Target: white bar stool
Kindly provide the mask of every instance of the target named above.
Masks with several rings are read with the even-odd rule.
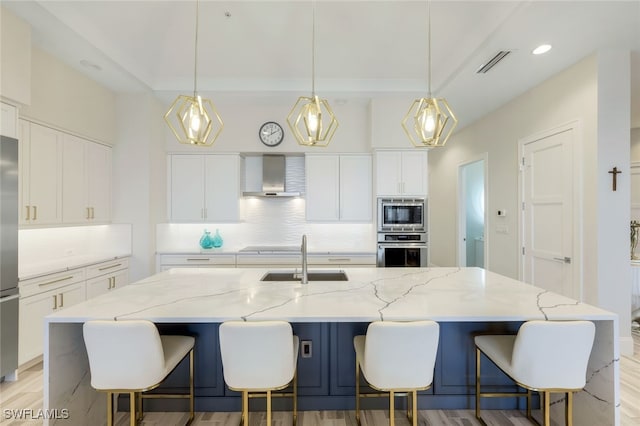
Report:
[[[137,421],[143,419],[142,398],[189,398],[190,415],[186,425],[190,424],[194,417],[194,394],[193,375],[194,354],[193,349],[195,341],[194,337],[165,335],[161,336],[153,323],[145,320],[125,320],[121,321],[103,320],[92,320],[83,324],[83,334],[88,357],[91,375],[91,384],[94,389],[107,393],[107,426],[113,426],[113,393],[129,393],[130,401],[130,425],[135,426]],[[156,388],[175,368],[189,354],[190,372],[189,382],[190,390],[188,394],[155,394],[142,396],[143,392]]]
[[[432,384],[439,337],[439,324],[433,321],[394,322],[389,321],[377,321],[368,325],[366,336],[354,336],[354,346],[356,354],[356,421],[360,426],[360,398],[365,397],[389,396],[389,422],[391,426],[395,425],[394,400],[397,392],[406,393],[408,402],[407,415],[413,426],[417,426],[417,391],[428,389]],[[360,369],[371,388],[382,392],[360,393]],[[409,393],[412,397],[409,404]],[[408,411],[411,405],[412,411]]]
[[[595,325],[589,321],[543,321],[537,320],[524,323],[516,335],[482,335],[474,337],[476,349],[476,417],[482,424],[486,424],[481,417],[480,397],[527,396],[527,417],[532,421],[537,423],[531,414],[531,391],[538,391],[543,399],[542,407],[545,426],[550,425],[549,407],[551,393],[566,393],[565,420],[568,426],[572,426],[573,408],[573,393],[582,390],[586,382],[586,371],[595,335]],[[480,368],[481,352],[521,387],[528,391],[525,393],[482,393],[480,389]]]
[[[267,403],[267,426],[271,426],[271,396],[293,397],[293,425],[297,424],[297,377],[296,373],[299,343],[298,337],[294,335],[290,324],[285,321],[259,321],[255,322],[235,321],[229,321],[221,324],[219,331],[220,348],[222,359],[224,380],[229,389],[242,392],[242,425],[249,425],[249,397],[266,397]],[[293,386],[293,393],[279,393],[272,395],[272,391],[285,389],[291,382]]]

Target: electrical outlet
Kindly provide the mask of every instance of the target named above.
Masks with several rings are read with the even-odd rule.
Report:
[[[312,341],[308,340],[304,340],[306,341],[301,341],[301,357],[304,358],[311,358],[312,356]]]

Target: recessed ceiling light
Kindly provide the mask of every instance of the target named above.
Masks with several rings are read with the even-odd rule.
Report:
[[[543,54],[551,50],[552,46],[548,44],[544,44],[535,48],[532,52],[532,54],[537,55]]]
[[[84,59],[80,61],[80,64],[87,68],[99,71],[103,70],[102,69],[102,67],[95,63],[85,59]]]

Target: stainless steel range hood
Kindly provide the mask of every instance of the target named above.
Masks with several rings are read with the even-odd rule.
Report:
[[[262,156],[262,191],[252,192],[243,192],[243,196],[266,197],[296,197],[301,195],[300,192],[287,192],[285,188],[286,168],[286,159],[284,155],[274,155],[270,154]]]

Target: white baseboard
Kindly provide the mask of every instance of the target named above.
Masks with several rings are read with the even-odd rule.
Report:
[[[632,337],[631,336],[623,337],[621,336],[619,341],[620,345],[620,355],[627,356],[633,356],[634,348],[634,342]]]

